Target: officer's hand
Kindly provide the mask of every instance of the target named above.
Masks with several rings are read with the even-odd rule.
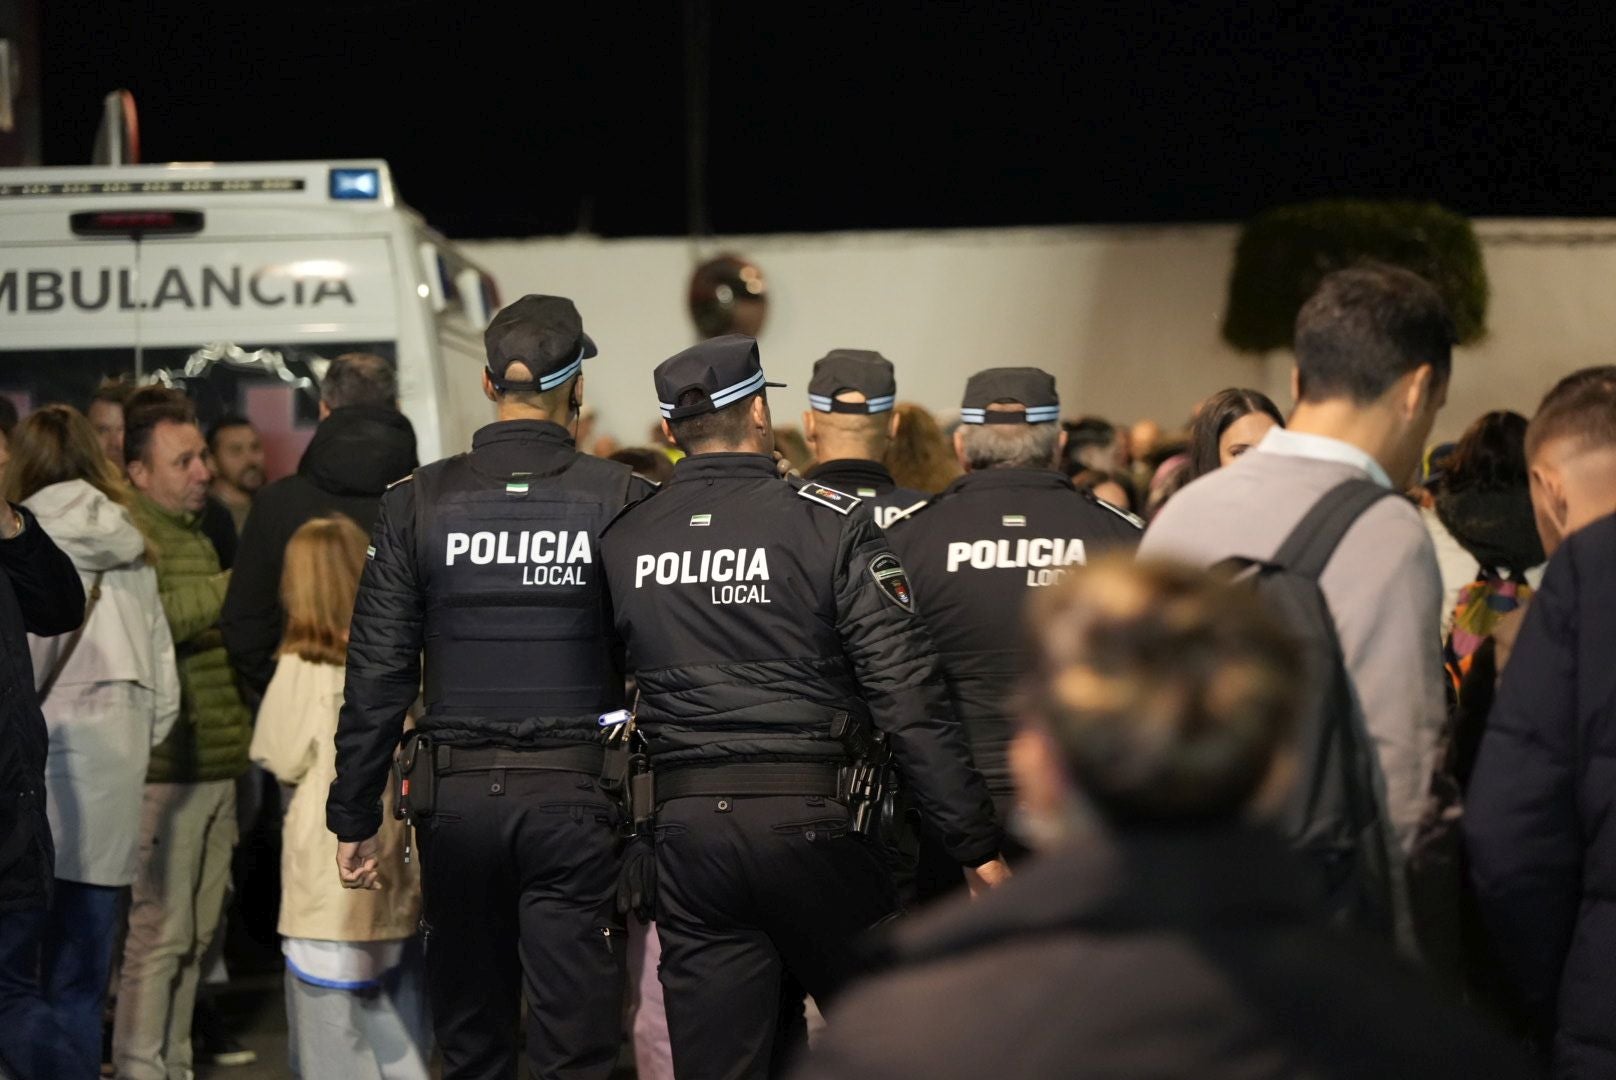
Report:
[[[1009,866],[1002,857],[997,857],[975,868],[967,868],[965,872],[969,891],[973,897],[981,895],[989,889],[998,887],[1010,879],[1011,873]]]
[[[778,475],[783,479],[801,478],[790,461],[780,451],[774,450],[773,455]]]
[[[378,864],[379,844],[375,835],[359,842],[339,842],[337,857],[338,870],[343,887],[349,889],[380,890],[383,886],[379,872]]]

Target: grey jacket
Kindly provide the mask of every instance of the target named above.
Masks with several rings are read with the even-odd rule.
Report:
[[[1440,636],[1442,588],[1432,543],[1416,508],[1401,498],[1387,498],[1374,505],[1350,528],[1320,580],[1334,619],[1360,712],[1378,757],[1380,785],[1387,821],[1395,839],[1392,852],[1395,868],[1404,863],[1425,805],[1437,737],[1446,711]],[[1206,567],[1232,556],[1268,559],[1321,496],[1344,480],[1368,475],[1353,465],[1257,449],[1174,495],[1146,533],[1140,557],[1173,557]]]

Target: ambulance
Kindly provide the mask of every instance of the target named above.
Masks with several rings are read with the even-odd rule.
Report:
[[[95,386],[107,375],[182,385],[197,400],[201,414],[242,413],[259,425],[271,454],[272,475],[291,471],[318,417],[317,380],[333,357],[352,350],[380,354],[398,368],[401,408],[414,425],[422,462],[467,449],[473,431],[493,418],[474,375],[483,361],[482,331],[501,302],[493,278],[400,201],[389,167],[379,159],[251,164],[188,163],[0,170],[0,389],[23,411],[58,400],[83,408]]]

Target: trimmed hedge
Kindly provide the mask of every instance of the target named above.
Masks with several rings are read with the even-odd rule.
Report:
[[[1409,268],[1432,282],[1447,300],[1461,344],[1484,335],[1488,288],[1479,244],[1468,219],[1434,204],[1353,200],[1330,200],[1276,208],[1257,216],[1244,227],[1237,248],[1222,333],[1227,342],[1241,351],[1260,352],[1291,346],[1296,313],[1326,273],[1367,259]]]

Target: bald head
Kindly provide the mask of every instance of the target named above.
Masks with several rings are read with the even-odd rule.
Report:
[[[849,460],[883,461],[900,423],[899,414],[895,409],[876,413],[821,412],[811,409],[803,413],[803,432],[816,461]],[[845,390],[835,395],[836,402],[863,403],[868,399],[861,391]]]
[[[1616,513],[1616,365],[1584,369],[1562,380],[1543,400],[1525,435],[1534,509],[1545,552],[1551,555],[1565,537],[1600,518]]]

